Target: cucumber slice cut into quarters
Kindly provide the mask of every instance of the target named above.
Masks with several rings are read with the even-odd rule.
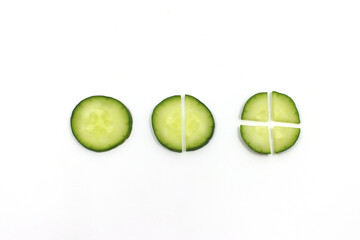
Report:
[[[273,129],[273,134],[274,152],[277,153],[282,152],[288,149],[293,146],[296,142],[300,134],[300,128],[285,127],[275,126]]]
[[[273,90],[271,98],[272,105],[271,103],[272,120],[275,122],[272,130],[273,148],[273,153],[280,153],[292,147],[296,142],[300,133],[300,128],[287,126],[281,126],[281,122],[286,123],[300,124],[300,119],[299,114],[296,106],[293,100],[288,96]],[[267,154],[271,152],[270,145],[270,137],[268,129],[269,123],[257,123],[256,126],[247,126],[241,125],[240,130],[241,136],[247,145],[256,152]],[[243,110],[241,118],[242,120],[246,120],[268,122],[268,108],[267,93],[262,92],[252,96],[246,103]]]
[[[266,92],[262,92],[254,95],[248,99],[248,100],[244,106],[241,118],[243,120],[247,120],[258,121],[267,122],[269,117],[268,108],[268,96]]]
[[[182,118],[181,97],[180,95],[176,95],[167,98],[160,102],[154,109],[152,115],[152,125],[154,133],[159,142],[164,146],[170,150],[177,152],[182,152]]]
[[[125,105],[118,100],[111,97],[103,96],[91,96],[81,101],[74,109],[71,116],[71,127],[73,134],[80,144],[89,149],[98,152],[106,151],[114,148],[121,144],[130,136],[132,128],[132,117],[130,112]]]
[[[271,152],[270,147],[269,134],[269,130],[267,126],[255,126],[241,125],[240,128],[240,133],[242,138],[247,145],[256,152],[263,154],[270,154]]]
[[[294,102],[290,97],[284,94],[277,92],[273,91],[272,94],[272,117],[273,121],[281,122],[296,123],[300,123],[300,119],[298,111]]]
[[[185,95],[185,124],[186,140],[185,138],[186,144],[186,151],[191,151],[196,150],[204,146],[209,142],[213,135],[215,126],[215,122],[212,114],[210,110],[200,101],[194,97],[189,95]]]

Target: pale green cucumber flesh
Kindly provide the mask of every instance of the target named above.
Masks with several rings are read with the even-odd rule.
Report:
[[[298,111],[294,101],[288,96],[284,94],[277,92],[273,91],[272,94],[272,120],[274,121],[281,122],[296,123],[300,123],[300,119]]]
[[[182,152],[182,122],[181,95],[176,95],[167,98],[160,102],[154,109],[152,115],[152,125],[154,133],[159,142],[164,146],[170,150],[177,152]]]
[[[300,128],[285,127],[275,126],[273,129],[273,134],[274,152],[277,153],[283,152],[293,146],[296,142],[300,134]]]
[[[269,134],[269,130],[267,126],[255,126],[241,125],[240,128],[240,133],[242,138],[247,145],[256,152],[263,154],[270,154],[271,152],[270,147]]]
[[[244,120],[258,121],[267,122],[269,117],[268,108],[268,96],[266,92],[262,92],[254,95],[248,99],[244,106],[242,113],[241,119]]]
[[[124,142],[130,135],[132,128],[132,117],[130,111],[118,100],[110,97],[102,96],[91,96],[81,101],[74,109],[71,116],[71,128],[74,135],[78,142],[88,149],[99,152],[107,151],[116,147]]]
[[[185,130],[186,136],[185,140],[186,144],[186,151],[191,151],[196,150],[204,146],[209,142],[213,135],[215,126],[215,122],[212,114],[210,110],[200,101],[194,97],[189,95],[185,95]]]

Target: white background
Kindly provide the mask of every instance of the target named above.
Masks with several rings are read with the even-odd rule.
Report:
[[[0,240],[105,240],[180,239],[240,239],[244,240],[265,239],[360,239],[360,226],[359,88],[356,84],[360,78],[360,8],[357,0],[325,1],[316,0],[294,1],[229,1],[225,0],[209,1],[188,0],[178,1],[89,1],[69,0],[57,1],[35,0],[31,1],[3,0],[0,4],[0,209]],[[238,128],[242,106],[250,96],[258,92],[273,90],[288,94],[294,99],[301,115],[302,135],[295,146],[283,154],[263,156],[252,152],[239,139]],[[166,150],[154,138],[150,124],[152,108],[167,96],[185,93],[196,96],[212,110],[216,121],[215,134],[209,144],[198,151],[179,154]],[[132,134],[124,144],[109,152],[96,153],[83,148],[72,136],[69,121],[72,110],[81,99],[96,94],[112,96],[123,102],[131,111],[134,121]]]

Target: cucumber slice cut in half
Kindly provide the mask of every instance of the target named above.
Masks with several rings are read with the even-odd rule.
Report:
[[[293,146],[296,142],[300,134],[300,128],[285,127],[275,126],[273,129],[273,134],[274,152],[277,153],[283,152]]]
[[[80,144],[89,149],[98,152],[106,151],[114,148],[121,144],[130,136],[132,128],[132,117],[130,112],[126,106],[118,100],[111,97],[103,96],[91,96],[81,101],[74,109],[71,116],[71,128],[74,135]]]
[[[249,98],[247,102],[245,103],[241,117],[242,120],[247,120],[258,121],[267,122],[269,117],[268,108],[268,96],[266,92],[262,92],[256,94]]]
[[[158,141],[164,146],[170,150],[177,152],[182,152],[182,150],[191,151],[196,150],[206,145],[212,137],[214,132],[215,124],[213,116],[209,109],[200,101],[194,97],[186,94],[183,102],[180,95],[176,95],[165,99],[158,104],[154,109],[152,115],[152,125],[154,133]]]
[[[182,118],[181,97],[180,95],[176,95],[167,98],[160,102],[154,109],[152,115],[152,125],[155,136],[162,145],[170,150],[177,152],[182,152]]]
[[[298,111],[294,101],[288,96],[284,94],[277,92],[273,91],[272,94],[272,117],[273,121],[281,122],[296,123],[300,123],[300,119]]]
[[[186,151],[191,151],[196,150],[204,146],[209,142],[213,135],[215,126],[215,122],[212,114],[210,110],[200,101],[194,97],[189,95],[185,95],[185,124],[186,140],[185,138],[186,146]]]
[[[240,133],[242,138],[247,145],[256,152],[263,154],[269,154],[271,153],[269,137],[269,130],[267,126],[255,126],[241,125],[240,128]]]

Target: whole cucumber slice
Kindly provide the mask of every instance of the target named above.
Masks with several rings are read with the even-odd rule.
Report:
[[[80,144],[89,149],[98,152],[107,151],[116,147],[121,144],[130,136],[132,128],[132,117],[130,112],[126,106],[118,100],[111,97],[103,96],[91,96],[81,101],[74,109],[71,116],[71,128],[74,135]]]

